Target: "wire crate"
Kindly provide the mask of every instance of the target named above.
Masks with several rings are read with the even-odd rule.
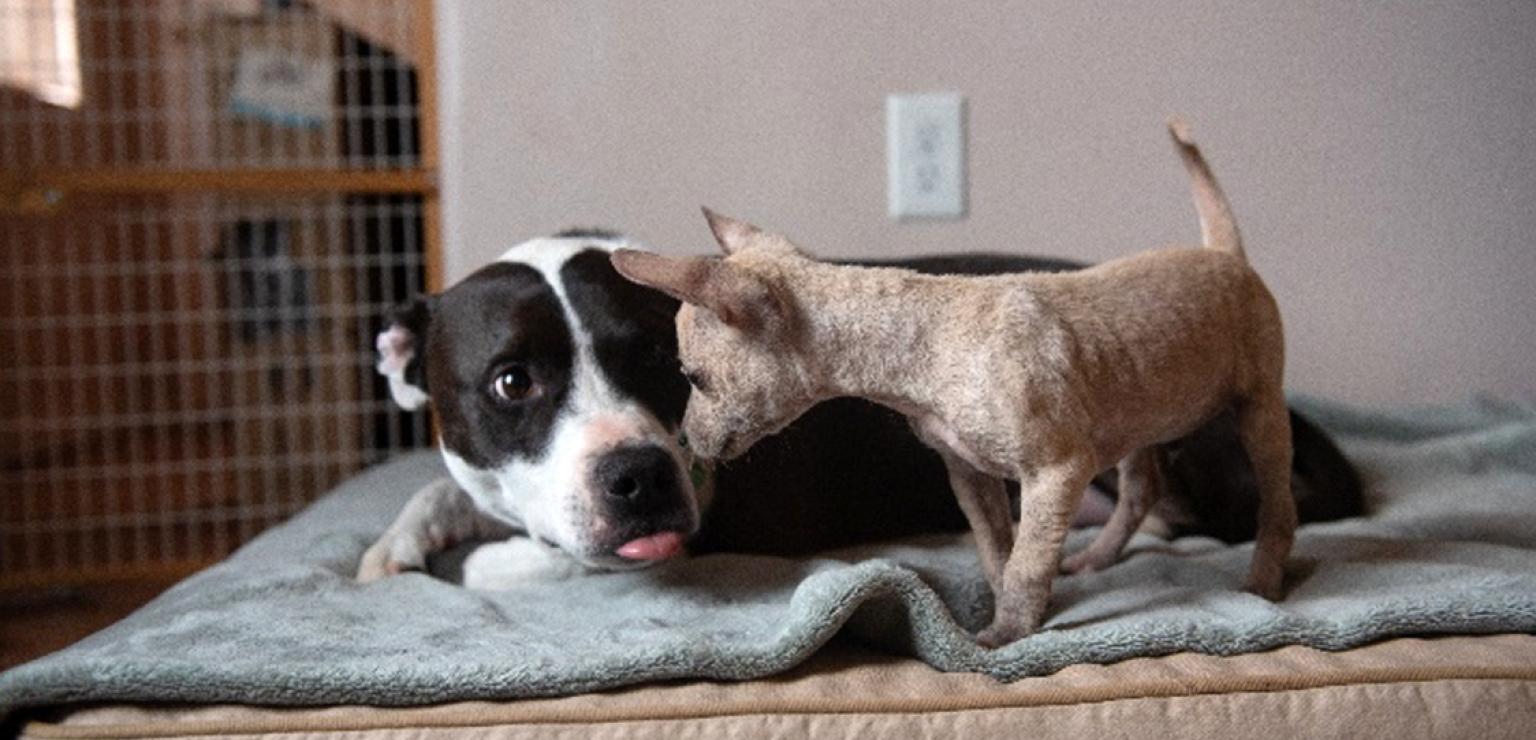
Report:
[[[427,420],[395,410],[373,368],[372,338],[386,309],[429,287],[436,270],[430,4],[422,0],[135,0],[0,0],[0,191],[0,551],[0,586],[190,568],[217,559],[360,468],[431,440]]]

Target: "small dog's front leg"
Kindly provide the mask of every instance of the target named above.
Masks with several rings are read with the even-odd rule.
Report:
[[[1080,498],[1094,473],[1091,465],[1069,463],[1021,472],[1020,520],[1011,553],[1004,567],[1002,589],[997,594],[992,624],[977,635],[978,643],[984,647],[999,647],[1034,633],[1042,622],[1049,602],[1053,580],[1060,562],[1061,549]]]
[[[1142,524],[1151,508],[1155,506],[1163,491],[1162,450],[1156,446],[1149,446],[1133,452],[1118,463],[1119,484],[1117,500],[1112,514],[1092,543],[1086,548],[1066,558],[1062,564],[1062,572],[1071,574],[1101,570],[1114,564],[1128,541]]]
[[[1001,593],[1003,569],[1011,551],[1014,535],[1005,482],[1001,479],[984,474],[949,452],[940,450],[954,495],[972,530],[984,573],[995,597]]]
[[[414,494],[393,523],[363,555],[358,566],[357,581],[370,582],[408,570],[425,569],[427,556],[463,541],[474,539],[498,539],[510,536],[514,531],[511,527],[484,514],[475,505],[472,499],[458,487],[452,479],[446,477],[431,483]]]

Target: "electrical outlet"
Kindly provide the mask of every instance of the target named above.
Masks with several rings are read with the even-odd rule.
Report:
[[[888,211],[891,218],[957,218],[966,215],[966,147],[964,127],[964,98],[958,93],[888,95],[886,107]]]

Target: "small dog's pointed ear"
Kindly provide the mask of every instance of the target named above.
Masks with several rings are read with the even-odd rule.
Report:
[[[376,371],[388,379],[391,396],[402,409],[412,411],[419,409],[429,400],[425,369],[421,356],[435,301],[435,297],[423,295],[397,307],[388,315],[385,328],[376,336],[376,346],[379,356]]]
[[[720,214],[706,207],[701,207],[702,211],[717,242],[726,255],[730,255],[749,247],[762,232],[759,228],[744,221]]]
[[[710,263],[718,260],[701,257],[671,257],[632,249],[622,248],[612,252],[610,259],[615,270],[632,282],[659,290],[682,302],[698,304],[710,271]]]
[[[727,324],[744,331],[760,326],[768,305],[767,293],[756,279],[719,258],[705,257],[671,257],[629,249],[617,249],[611,256],[612,265],[622,275],[633,282],[657,289],[683,302],[707,309]]]

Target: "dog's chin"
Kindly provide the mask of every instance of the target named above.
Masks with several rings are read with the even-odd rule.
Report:
[[[733,442],[733,438],[728,435],[721,438],[720,442],[709,449],[700,449],[700,455],[705,458],[720,461],[729,461],[739,456],[744,450],[737,449]]]
[[[714,443],[708,447],[696,446],[695,451],[701,457],[708,459],[720,461],[729,461],[739,457],[747,452],[760,436],[749,432],[731,431],[720,435]]]
[[[715,438],[716,443],[713,447],[715,454],[709,454],[698,446],[694,451],[702,457],[719,461],[730,461],[745,454],[762,439],[779,433],[798,417],[800,413],[794,413],[766,424],[756,423],[749,425],[742,425],[724,432]],[[801,412],[811,407],[807,405]]]

